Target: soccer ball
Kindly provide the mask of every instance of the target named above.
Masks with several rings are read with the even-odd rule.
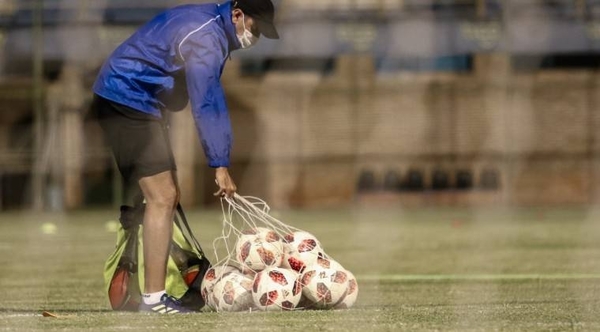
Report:
[[[334,307],[343,300],[348,289],[348,273],[337,263],[339,267],[335,269],[336,264],[332,264],[330,260],[323,259],[319,265],[319,263],[306,267],[300,278],[303,288],[303,295],[313,304],[307,307],[319,309],[330,309]]]
[[[304,268],[315,263],[319,257],[324,257],[324,252],[317,238],[313,235],[304,231],[296,231],[286,235],[284,245],[285,252],[283,260],[282,267],[292,269],[299,273],[303,272]]]
[[[228,265],[220,265],[218,266],[214,266],[208,269],[202,281],[201,288],[201,295],[207,305],[213,309],[216,309],[213,301],[213,290],[216,283],[223,277],[233,272],[238,272],[238,269],[232,266]]]
[[[358,286],[357,281],[354,275],[350,271],[346,270],[346,273],[348,277],[348,286],[345,297],[343,298],[341,302],[337,303],[334,307],[334,309],[345,309],[349,308],[353,306],[357,299],[358,293]]]
[[[292,310],[296,308],[302,296],[302,288],[298,278],[298,274],[292,270],[275,267],[271,267],[257,273],[253,281],[252,294],[255,306],[261,310],[266,311],[271,311]]]
[[[273,230],[263,227],[257,227],[255,230],[257,236],[262,240],[269,242],[274,242],[282,240],[278,233]]]
[[[213,292],[213,298],[215,309],[218,311],[243,311],[248,309],[253,306],[252,290],[253,280],[240,273],[233,272],[223,277],[214,285]]]
[[[328,255],[324,255],[317,258],[316,264],[326,268],[329,268],[341,270],[345,270],[345,268],[338,262],[329,256]]]
[[[258,229],[249,230],[243,233],[238,240],[235,247],[237,261],[247,268],[254,271],[260,271],[268,267],[281,265],[283,258],[283,242],[278,234],[274,231],[264,228],[256,228]]]

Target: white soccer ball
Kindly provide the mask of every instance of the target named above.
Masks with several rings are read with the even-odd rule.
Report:
[[[357,299],[358,295],[358,284],[356,279],[354,275],[349,270],[345,270],[348,277],[348,286],[345,297],[343,298],[341,302],[337,303],[334,307],[334,309],[347,309],[353,306]]]
[[[275,267],[271,267],[257,273],[253,282],[252,293],[254,304],[258,309],[265,311],[271,311],[292,310],[296,308],[302,296],[302,288],[298,278],[298,274],[292,270]]]
[[[203,278],[201,286],[201,294],[207,306],[213,309],[216,309],[215,304],[213,300],[213,290],[216,283],[223,277],[233,272],[239,272],[238,268],[228,265],[220,265],[209,268]]]
[[[345,268],[338,262],[326,254],[325,256],[321,256],[317,258],[316,264],[317,264],[323,267],[341,270],[345,270]]]
[[[273,242],[280,241],[282,240],[278,233],[271,229],[263,227],[257,227],[255,230],[257,236],[261,239],[268,242]]]
[[[305,268],[300,278],[303,288],[302,292],[310,304],[306,307],[320,309],[329,309],[333,308],[343,300],[348,290],[348,284],[349,278],[345,269],[335,261],[323,259],[314,264]]]
[[[240,273],[233,272],[223,277],[214,285],[213,292],[213,299],[216,311],[226,311],[230,312],[247,310],[253,306],[252,288],[253,284],[253,280]]]
[[[239,237],[235,247],[237,261],[246,268],[255,271],[260,271],[268,267],[273,267],[281,265],[283,258],[283,242],[280,237],[275,231],[264,228],[259,228],[246,231]]]
[[[284,246],[285,252],[283,260],[282,267],[292,269],[299,273],[303,272],[304,268],[315,263],[319,257],[324,257],[324,252],[318,239],[313,235],[304,231],[296,231],[284,236]]]

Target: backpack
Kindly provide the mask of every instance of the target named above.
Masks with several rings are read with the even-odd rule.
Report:
[[[142,233],[145,205],[139,200],[134,207],[123,205],[120,209],[120,226],[117,231],[117,240],[115,250],[105,263],[104,268],[105,289],[112,309],[120,311],[137,311],[141,301],[142,285],[144,285],[144,270]],[[182,208],[178,203],[174,221],[170,252],[167,265],[166,284],[166,290],[168,294],[180,299],[183,306],[192,310],[200,310],[205,304],[200,292],[201,285],[204,275],[211,265],[190,228]]]

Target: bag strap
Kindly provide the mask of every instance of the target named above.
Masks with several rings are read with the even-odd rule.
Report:
[[[196,251],[204,257],[204,253],[198,241],[193,234],[190,227],[186,217],[183,209],[180,203],[178,203],[176,208],[176,212],[174,215],[176,225],[180,228],[184,237]],[[140,187],[136,193],[134,197],[134,207],[132,210],[136,212],[137,214],[134,219],[140,224],[142,224],[143,216],[143,211],[145,210],[144,201],[144,197]],[[177,181],[176,177],[174,176],[173,180]]]
[[[175,222],[182,232],[185,239],[191,244],[194,249],[198,251],[198,253],[205,257],[205,255],[198,241],[191,230],[183,209],[179,202],[177,205],[177,212],[174,218]]]
[[[140,226],[139,219],[140,213],[133,208],[128,206],[121,206],[121,214],[119,220],[125,233],[126,239],[125,248],[119,260],[118,265],[120,267],[125,267],[130,273],[134,273],[137,271],[138,261],[138,230]]]

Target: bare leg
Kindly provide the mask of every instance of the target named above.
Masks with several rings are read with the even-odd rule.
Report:
[[[175,208],[179,199],[179,191],[177,185],[174,181],[174,175],[171,171],[167,171],[151,176],[140,179],[139,184],[146,200],[146,207],[143,224],[143,251],[145,266],[144,275],[145,279],[144,292],[149,293],[159,292],[165,289],[166,269],[172,235],[172,224]]]

